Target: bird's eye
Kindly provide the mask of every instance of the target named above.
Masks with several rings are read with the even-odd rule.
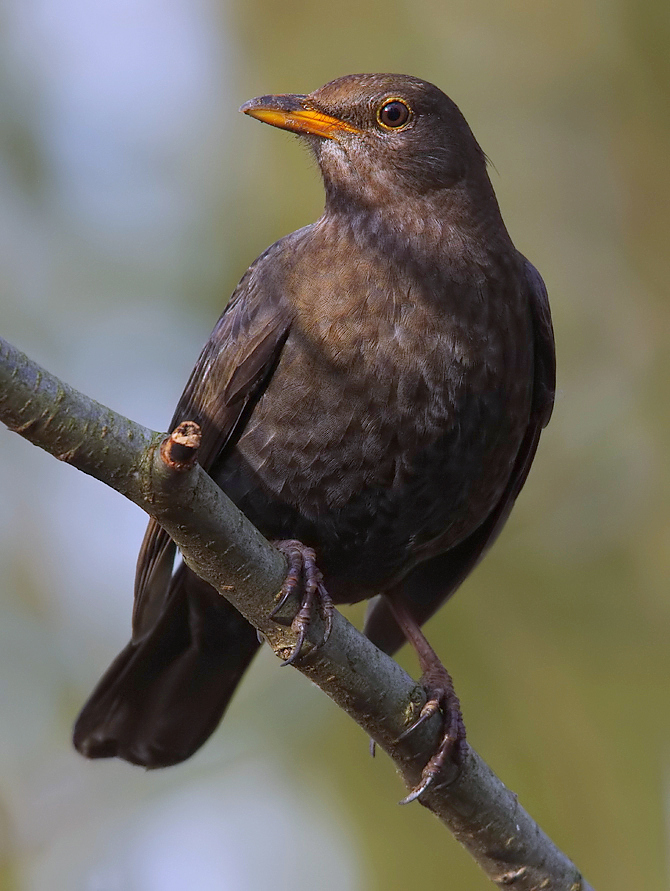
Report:
[[[385,100],[377,112],[377,122],[385,129],[397,130],[406,126],[410,119],[411,115],[411,111],[409,107],[403,100],[397,99]]]

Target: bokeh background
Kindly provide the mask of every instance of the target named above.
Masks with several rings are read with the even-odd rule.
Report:
[[[458,102],[494,165],[492,177],[513,240],[543,272],[552,300],[559,359],[559,398],[530,479],[496,548],[427,631],[455,677],[472,743],[599,890],[668,888],[670,761],[670,611],[669,412],[670,12],[663,0],[565,0],[561,4],[511,0],[343,0],[339,3],[255,0],[4,0],[0,4],[0,332],[74,386],[145,424],[163,430],[195,358],[240,274],[268,243],[319,216],[323,197],[318,173],[295,139],[236,113],[243,100],[266,92],[306,92],[345,72],[384,70],[416,74],[437,83]],[[457,844],[421,806],[398,808],[402,787],[386,757],[369,760],[365,736],[304,679],[261,652],[215,738],[188,764],[152,775],[122,763],[87,763],[69,748],[70,726],[86,695],[129,634],[134,561],[145,522],[138,508],[1,428],[0,476],[0,891],[193,891],[451,889],[474,891],[491,887]]]

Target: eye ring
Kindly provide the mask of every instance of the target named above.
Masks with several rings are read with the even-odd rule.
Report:
[[[391,97],[384,100],[377,110],[376,118],[378,124],[382,129],[390,131],[398,131],[404,129],[410,122],[412,118],[412,110],[405,100],[398,97]]]

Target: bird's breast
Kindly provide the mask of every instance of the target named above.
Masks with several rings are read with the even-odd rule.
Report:
[[[532,364],[529,318],[520,300],[501,300],[483,293],[479,279],[471,284],[469,295],[462,283],[444,294],[397,275],[376,275],[360,269],[348,276],[312,277],[314,301],[298,310],[276,371],[220,475],[220,483],[266,535],[276,538],[298,538],[315,545],[336,598],[340,580],[348,592],[342,599],[355,599],[351,585],[359,587],[361,597],[407,569],[437,542],[445,550],[473,530],[491,510],[507,480],[528,418]],[[342,290],[334,291],[333,278]]]

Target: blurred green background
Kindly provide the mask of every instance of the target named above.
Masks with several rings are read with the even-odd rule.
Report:
[[[428,625],[428,634],[456,678],[471,742],[599,890],[668,888],[670,624],[669,401],[670,7],[659,0],[543,3],[490,0],[345,0],[340,4],[258,0],[1,0],[0,10],[0,333],[70,383],[148,426],[164,428],[194,360],[240,274],[267,244],[320,215],[323,194],[317,170],[293,138],[236,114],[243,100],[267,92],[306,92],[343,73],[396,70],[433,80],[457,101],[494,166],[491,175],[512,237],[543,273],[552,301],[559,360],[559,397],[530,479],[497,546],[448,607]],[[145,520],[136,507],[0,429],[0,891],[205,891],[274,889],[486,889],[490,886],[464,852],[421,806],[397,807],[404,790],[385,756],[370,761],[365,736],[295,671],[281,671],[267,651],[255,663],[217,735],[186,765],[151,775],[121,763],[87,763],[71,750],[68,735],[79,706],[129,634],[133,567]]]

